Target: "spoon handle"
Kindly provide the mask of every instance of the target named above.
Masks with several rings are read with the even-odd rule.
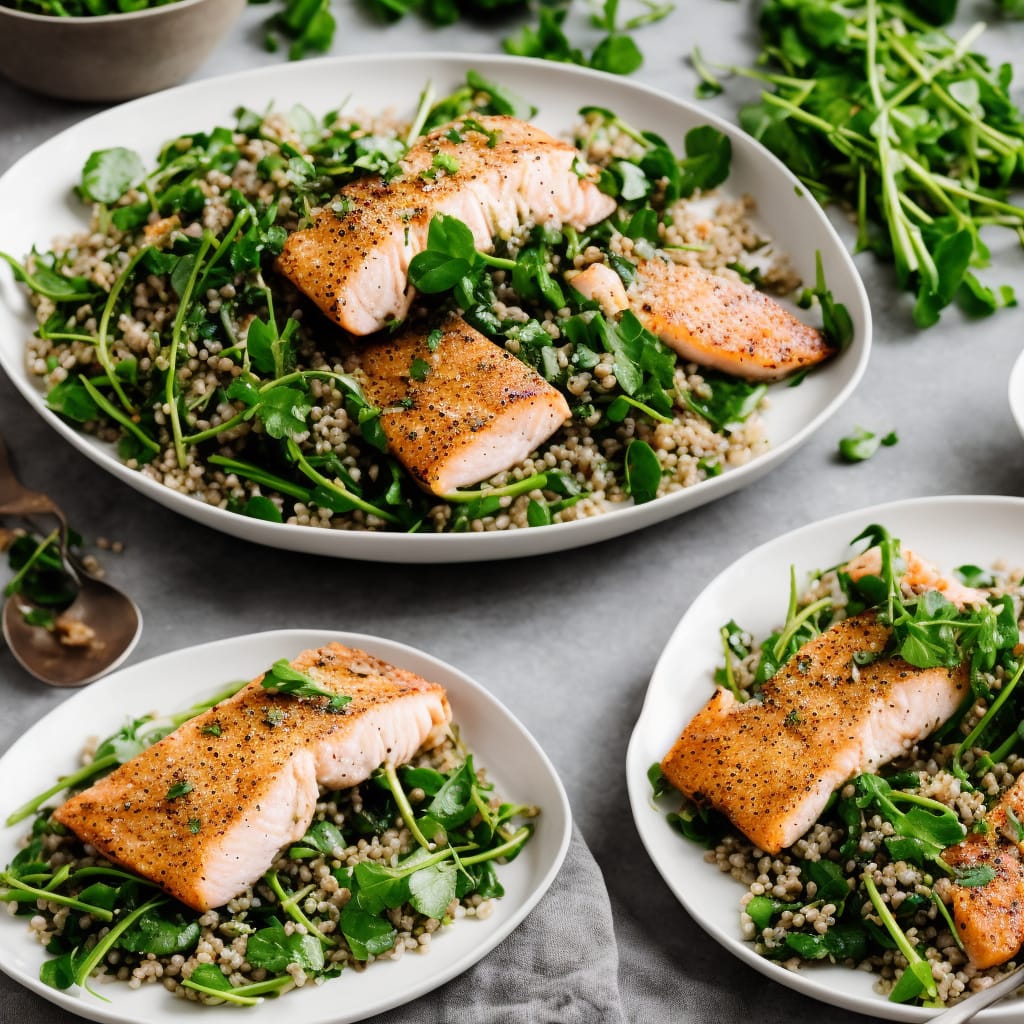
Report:
[[[0,436],[0,514],[14,515],[24,517],[42,514],[55,515],[60,522],[63,531],[66,531],[66,523],[63,514],[50,498],[43,494],[27,489],[18,479],[11,465],[9,453],[4,440]]]
[[[1011,994],[1024,983],[1022,976],[1024,966],[1020,966],[1000,981],[985,989],[970,996],[958,1004],[930,1019],[929,1024],[964,1024],[983,1008]]]

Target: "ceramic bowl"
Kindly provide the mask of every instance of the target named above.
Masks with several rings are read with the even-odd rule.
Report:
[[[177,84],[199,66],[239,16],[247,0],[180,0],[134,12],[85,17],[62,17],[29,13],[4,6],[0,0],[0,73],[17,84],[38,93],[63,99],[94,102],[127,100]]]

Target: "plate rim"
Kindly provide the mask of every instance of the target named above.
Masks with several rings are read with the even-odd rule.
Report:
[[[521,926],[553,884],[565,861],[575,825],[565,787],[551,760],[530,731],[493,692],[464,671],[421,648],[375,634],[314,627],[287,627],[279,629],[232,635],[166,651],[111,673],[92,686],[75,692],[56,705],[0,753],[0,767],[26,750],[46,732],[46,724],[54,713],[97,701],[97,687],[116,689],[119,676],[148,673],[156,666],[200,658],[214,648],[247,645],[257,641],[273,645],[295,639],[308,646],[336,641],[373,651],[376,644],[413,661],[425,661],[449,674],[487,706],[488,715],[498,711],[505,726],[511,725],[520,733],[517,743],[525,741],[551,785],[555,804],[546,803],[544,820],[562,821],[554,854],[524,902],[517,905],[479,944],[411,987],[395,986],[395,994],[352,1017],[346,1017],[352,1024],[411,1002],[430,993],[469,970]],[[132,1024],[136,1019],[131,1008],[118,1014],[98,999],[88,1003],[76,995],[51,988],[38,979],[11,965],[0,958],[0,971],[27,990],[78,1017],[108,1024]],[[192,1012],[195,1008],[167,993],[168,1021],[177,1017],[176,1011]],[[216,1011],[234,1013],[237,1009],[229,1006],[201,1007],[204,1014]],[[337,1016],[309,1017],[313,1024],[330,1024]],[[0,817],[0,830],[4,833],[25,823],[5,827]],[[344,999],[345,989],[331,989]],[[110,708],[110,719],[116,718],[116,709]],[[391,966],[400,968],[401,960]]]
[[[646,96],[673,105],[684,115],[715,127],[773,169],[808,201],[822,238],[828,238],[850,279],[851,295],[844,296],[856,323],[863,323],[852,344],[841,354],[848,367],[834,395],[790,436],[743,465],[640,506],[633,505],[556,526],[557,534],[542,528],[457,534],[414,534],[367,531],[318,531],[312,537],[309,527],[245,519],[245,540],[283,549],[372,561],[443,562],[502,559],[572,549],[647,527],[728,495],[773,469],[807,441],[843,405],[864,375],[872,346],[872,312],[865,287],[850,251],[820,204],[784,163],[756,140],[718,114],[658,87],[589,68],[505,54],[462,53],[441,50],[321,57],[297,65],[281,64],[247,69],[184,84],[105,109],[70,126],[23,155],[0,176],[0,197],[6,181],[42,150],[58,150],[68,138],[107,118],[116,118],[172,95],[186,102],[189,95],[219,88],[233,91],[249,82],[291,78],[326,70],[413,63],[434,65],[449,75],[480,65],[539,70],[544,76],[569,82],[600,83],[603,88]],[[235,537],[241,537],[237,515],[172,490],[125,466],[108,447],[70,426],[44,405],[41,392],[13,365],[0,346],[0,365],[30,408],[69,443],[107,473],[175,513]],[[0,266],[0,275],[11,275],[10,267]],[[320,533],[328,536],[319,546],[314,543]]]
[[[802,535],[820,530],[835,534],[850,521],[883,521],[886,514],[939,506],[962,508],[973,506],[1019,510],[1024,517],[1024,497],[998,494],[953,494],[896,499],[852,509],[800,525],[768,539],[734,559],[703,586],[677,621],[654,665],[645,695],[628,743],[626,755],[627,793],[634,824],[646,853],[662,881],[689,917],[723,949],[771,980],[815,1002],[882,1019],[920,1023],[934,1019],[943,1010],[892,1003],[875,993],[877,1001],[830,990],[822,983],[807,979],[813,965],[803,972],[790,970],[755,953],[749,943],[740,938],[738,922],[733,934],[723,934],[711,922],[694,913],[678,882],[668,875],[654,849],[652,810],[656,810],[665,829],[664,812],[651,804],[643,750],[645,724],[656,708],[660,687],[655,684],[664,671],[695,606],[718,589],[724,579],[758,563],[767,549],[792,547]],[[1008,999],[980,1011],[971,1019],[983,1024],[1013,1024],[1024,1007],[1024,997],[1020,997],[1016,1006]],[[737,883],[737,903],[742,891]]]

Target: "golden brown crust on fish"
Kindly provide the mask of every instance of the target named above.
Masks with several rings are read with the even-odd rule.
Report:
[[[495,236],[509,237],[522,222],[570,224],[580,230],[608,216],[615,209],[615,200],[599,191],[593,181],[576,174],[578,150],[525,122],[504,116],[484,116],[474,119],[460,119],[439,127],[413,145],[400,163],[403,173],[389,181],[374,176],[345,185],[337,199],[316,215],[309,227],[289,235],[276,266],[330,318],[355,335],[371,334],[406,316],[414,293],[407,280],[411,259],[426,247],[429,222],[436,213],[458,217],[471,229],[477,249],[491,251]]]
[[[646,259],[636,263],[636,276],[627,289],[614,270],[597,262],[570,280],[578,292],[598,302],[609,316],[629,307],[644,327],[689,361],[743,378],[774,380],[821,362],[834,353],[820,331],[802,322],[769,296],[751,286],[699,268],[657,259]]]
[[[1000,797],[1000,801],[985,816],[986,832],[969,834],[960,844],[944,850],[943,859],[961,873],[973,869],[991,869],[994,877],[980,884],[954,884],[952,895],[953,913],[959,937],[972,964],[981,970],[1002,964],[1017,954],[1024,944],[1024,825],[1024,776]]]
[[[528,365],[488,339],[454,314],[445,321],[432,347],[427,341],[429,333],[412,326],[393,339],[368,346],[361,355],[367,398],[383,409],[380,420],[392,452],[421,485],[439,496],[485,479],[522,461],[572,415],[564,396]],[[413,376],[414,362],[420,372]]]
[[[193,719],[57,809],[52,816],[110,860],[145,877],[188,906],[201,911],[221,905],[258,879],[271,865],[278,850],[304,835],[315,811],[319,783],[334,789],[358,784],[383,761],[405,762],[425,743],[440,741],[451,713],[442,687],[358,650],[334,643],[302,654],[291,665],[313,677],[321,687],[353,698],[339,713],[329,711],[324,698],[298,698],[263,688],[258,677],[229,699]]]
[[[855,652],[883,652],[890,634],[872,611],[841,621],[802,647],[762,688],[761,699],[741,704],[727,691],[720,688],[686,728],[662,762],[662,770],[673,785],[700,804],[712,806],[723,813],[762,850],[776,854],[804,834],[820,814],[834,789],[856,774],[873,771],[903,751],[905,744],[925,737],[954,712],[967,692],[967,669],[917,669],[897,657],[881,658],[861,667],[853,663]]]

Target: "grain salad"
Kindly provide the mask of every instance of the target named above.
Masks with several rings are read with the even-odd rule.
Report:
[[[1024,666],[1021,658],[1022,570],[1003,564],[986,570],[970,564],[942,572],[876,525],[860,535],[873,545],[849,562],[813,574],[801,590],[793,573],[789,611],[772,636],[754,638],[733,620],[720,629],[725,660],[714,674],[719,693],[750,729],[770,704],[786,715],[783,731],[806,729],[826,759],[845,755],[831,736],[838,692],[855,690],[863,677],[878,694],[878,673],[892,665],[893,689],[882,691],[883,709],[870,710],[868,749],[881,751],[887,706],[897,721],[895,750],[840,776],[834,790],[823,789],[814,820],[780,848],[710,791],[675,776],[674,752],[649,772],[671,828],[705,848],[704,861],[737,882],[737,932],[758,954],[794,971],[822,961],[872,973],[876,992],[894,1002],[942,1008],[991,985],[1020,965],[1024,934],[1018,934],[1009,900],[1019,899],[1020,887],[1003,871],[1020,863],[1024,831],[1012,828],[1024,784],[1024,751],[1017,749],[1024,704],[1017,688]],[[772,765],[773,745],[765,743],[758,764],[747,765],[736,804],[762,798],[751,794],[759,776],[785,777],[787,769]],[[940,687],[953,687],[948,713],[926,712],[927,725],[912,736],[913,701]],[[842,666],[819,656],[844,628],[861,638],[881,629],[884,642],[873,646],[856,639]],[[679,742],[696,750],[694,727],[707,708],[687,728]],[[722,730],[715,747],[731,763],[731,749]],[[903,685],[920,688],[905,705],[897,687]],[[817,765],[813,740],[800,764]],[[816,691],[825,695],[821,709],[808,700]],[[803,677],[804,685],[787,691],[789,680]],[[851,717],[840,734],[858,729]]]
[[[141,716],[107,739],[88,742],[80,770],[13,814],[12,819],[34,818],[20,851],[0,877],[0,897],[52,957],[40,968],[41,981],[59,990],[77,986],[100,995],[105,984],[121,982],[132,988],[158,984],[177,998],[209,1004],[255,1005],[261,1000],[367,968],[375,962],[428,953],[449,927],[470,920],[486,921],[504,892],[500,879],[501,866],[516,857],[532,834],[537,808],[503,801],[452,725],[440,745],[426,745],[410,762],[397,768],[383,766],[363,783],[340,790],[321,789],[311,822],[302,838],[281,850],[259,880],[220,906],[202,912],[161,894],[152,882],[112,863],[56,820],[50,799],[70,784],[74,790],[99,778],[115,763],[148,748],[175,728],[229,699],[239,688],[237,684],[212,699],[173,717]]]
[[[38,326],[25,355],[52,411],[114,446],[127,466],[179,493],[223,509],[275,522],[339,530],[450,532],[517,529],[590,517],[690,487],[768,450],[761,418],[767,387],[688,362],[648,333],[636,338],[596,328],[602,312],[571,289],[572,275],[602,261],[622,270],[652,254],[789,296],[799,283],[785,255],[757,229],[752,200],[722,192],[730,156],[728,140],[709,127],[699,128],[682,156],[603,110],[585,110],[577,124],[564,126],[618,205],[613,215],[584,232],[526,222],[495,241],[497,265],[479,269],[443,295],[419,294],[409,321],[456,308],[475,329],[532,368],[565,397],[572,416],[527,458],[456,494],[426,494],[394,456],[381,427],[381,410],[368,399],[360,342],[332,324],[274,268],[285,241],[330,207],[345,183],[366,175],[391,175],[409,140],[453,117],[526,114],[496,85],[471,74],[466,88],[436,103],[423,103],[410,123],[382,114],[238,111],[235,123],[170,140],[150,168],[129,148],[114,148],[91,154],[78,188],[91,213],[88,229],[10,263],[28,288]]]

